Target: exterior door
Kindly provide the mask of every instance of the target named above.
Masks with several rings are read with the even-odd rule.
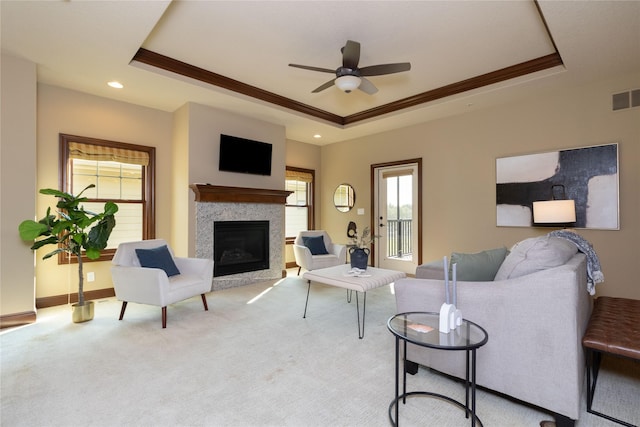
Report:
[[[402,162],[397,164],[373,167],[374,183],[374,231],[380,237],[376,240],[375,251],[375,266],[414,274],[420,260],[420,214],[421,210],[419,205],[420,169],[420,162]]]

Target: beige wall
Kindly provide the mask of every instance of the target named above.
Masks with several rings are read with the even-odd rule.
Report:
[[[420,125],[323,147],[321,155],[322,197],[321,226],[334,236],[344,235],[348,221],[353,220],[361,227],[370,223],[370,164],[419,157],[423,158],[423,262],[436,259],[453,251],[471,252],[504,245],[508,247],[521,239],[546,233],[548,229],[534,228],[496,227],[495,184],[495,159],[499,157],[619,142],[620,171],[620,230],[578,230],[580,234],[592,243],[600,258],[606,282],[597,286],[598,294],[640,299],[640,286],[635,279],[640,259],[638,248],[640,235],[640,108],[612,112],[610,103],[611,93],[640,86],[640,75],[635,74],[565,90],[561,93],[540,94],[523,102],[477,111]],[[344,214],[333,209],[330,198],[336,185],[344,181],[354,185],[357,197],[355,206],[365,208],[366,216],[357,216],[354,211]]]
[[[156,236],[170,240],[171,236],[172,175],[171,137],[172,133],[172,114],[165,112],[107,99],[48,85],[38,85],[37,164],[37,188],[58,188],[58,169],[59,133],[104,139],[156,147]],[[42,260],[42,256],[51,249],[46,247],[38,251],[36,269],[36,298],[77,292],[77,264],[58,265],[56,259]],[[95,282],[85,282],[85,291],[112,287],[110,268],[110,262],[85,263],[84,273],[95,272]],[[39,218],[43,216],[47,207],[52,205],[50,196],[38,195],[36,210]]]
[[[230,113],[225,111],[193,103],[187,104],[188,112],[181,120],[188,120],[181,132],[188,132],[188,138],[181,134],[180,141],[188,140],[188,183],[208,183],[213,185],[284,190],[285,164],[285,128],[280,126]],[[220,133],[255,140],[272,144],[272,170],[269,176],[225,172],[218,170]],[[188,219],[189,229],[187,233],[181,235],[181,247],[186,243],[191,257],[195,255],[195,210],[194,193],[187,187],[176,189],[176,203],[189,205]]]
[[[186,104],[173,113],[173,134],[172,138],[173,144],[172,148],[173,164],[173,168],[171,172],[172,180],[172,186],[171,190],[174,195],[174,202],[171,207],[172,218],[171,222],[172,242],[172,248],[175,252],[185,256],[189,254],[189,232],[193,233],[194,228],[190,221],[185,221],[189,214],[189,204],[193,197],[189,190],[189,104]]]
[[[315,222],[319,227],[320,221],[320,214],[322,206],[322,201],[320,188],[322,184],[322,177],[320,176],[321,154],[321,147],[292,140],[286,140],[286,166],[308,169],[315,171],[316,200],[314,202],[314,210]],[[286,245],[285,258],[285,263],[294,263],[295,259],[291,245]]]
[[[0,246],[0,315],[30,313],[35,312],[34,262],[30,244],[22,242],[17,231],[18,226],[24,219],[34,219],[36,179],[35,167],[36,161],[36,67],[33,63],[20,59],[3,55],[0,64],[1,109],[0,124],[1,131],[0,142],[0,227],[1,231]]]

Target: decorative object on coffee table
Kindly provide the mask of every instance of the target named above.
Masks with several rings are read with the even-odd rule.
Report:
[[[442,333],[448,333],[462,324],[462,316],[461,312],[457,307],[457,263],[452,263],[453,287],[453,295],[450,299],[449,282],[449,277],[448,273],[449,269],[447,258],[445,255],[444,260],[444,271],[445,279],[444,283],[445,289],[445,300],[440,309],[439,318],[439,331]]]
[[[368,226],[363,229],[361,236],[358,236],[357,227],[350,240],[349,249],[351,267],[366,270],[368,263],[368,259],[370,251],[368,247],[373,241],[373,240],[380,236],[372,235]]]
[[[357,268],[362,270],[366,270],[368,265],[368,258],[371,251],[367,248],[349,247],[350,260],[350,264],[352,268]]]

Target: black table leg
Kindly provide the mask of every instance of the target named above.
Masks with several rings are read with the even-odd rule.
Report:
[[[358,295],[358,291],[356,291],[356,301],[357,313],[358,333],[359,339],[362,339],[364,335],[365,322],[366,310],[366,292],[367,291],[363,292],[363,306],[362,321],[362,325],[361,327],[360,318],[359,302]]]
[[[399,418],[398,420],[399,414],[399,402],[397,401],[399,394],[399,363],[400,365],[399,358],[400,358],[399,351],[399,339],[400,338],[396,337],[396,365],[395,370],[396,374],[395,387],[395,396],[396,400],[395,417],[395,423],[396,427],[398,426]]]
[[[305,307],[304,311],[303,318],[306,318],[306,315],[308,302],[310,290],[311,280],[308,280],[308,289],[306,298]]]
[[[475,426],[476,418],[476,350],[475,348],[471,350],[472,352],[471,378],[472,398],[472,410],[471,427]]]
[[[466,418],[469,418],[469,387],[470,383],[469,379],[470,373],[470,352],[468,349],[466,352],[466,364],[465,368],[466,372],[465,377],[465,408],[466,406],[465,414]]]

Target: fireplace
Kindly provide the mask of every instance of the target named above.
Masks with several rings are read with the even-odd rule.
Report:
[[[230,275],[234,274],[268,269],[270,268],[269,247],[269,221],[214,221],[214,277]]]
[[[257,270],[240,273],[231,273],[221,276],[215,273],[211,290],[215,291],[272,280],[278,280],[286,276],[284,256],[285,241],[284,232],[285,199],[292,192],[280,190],[217,186],[205,184],[193,184],[189,187],[195,192],[195,257],[214,260],[214,269],[220,267],[220,263],[216,261],[222,257],[215,255],[217,245],[214,241],[214,223],[219,222],[238,222],[244,226],[249,222],[259,222],[268,223],[268,240],[265,240],[265,256],[268,260]]]

